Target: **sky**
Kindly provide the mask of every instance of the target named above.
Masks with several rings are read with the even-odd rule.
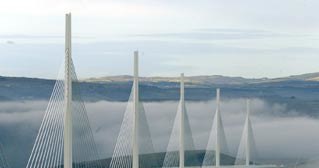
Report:
[[[319,59],[317,55],[319,50],[319,15],[318,10],[319,2],[315,0],[242,0],[238,1],[228,0],[219,1],[215,0],[185,0],[181,1],[173,0],[163,0],[159,1],[143,0],[130,1],[126,0],[30,0],[26,1],[18,0],[0,0],[0,76],[20,76],[46,78],[56,78],[64,58],[64,14],[72,11],[73,58],[79,78],[84,78],[114,75],[132,75],[133,51],[140,50],[140,69],[142,76],[178,76],[182,71],[187,75],[213,75],[240,76],[250,78],[272,77],[272,78],[319,71],[318,65]]]

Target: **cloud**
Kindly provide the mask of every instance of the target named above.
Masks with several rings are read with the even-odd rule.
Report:
[[[74,39],[73,52],[74,61],[79,78],[87,78],[99,76],[131,74],[132,58],[132,51],[139,49],[141,53],[140,55],[141,75],[145,76],[160,75],[164,75],[175,76],[183,72],[189,75],[218,75],[231,76],[254,77],[278,77],[311,72],[316,72],[317,68],[315,61],[318,48],[311,46],[298,46],[292,45],[288,47],[281,46],[269,47],[272,43],[256,41],[246,42],[241,41],[221,44],[208,42],[200,43],[190,40],[183,41],[169,40],[158,40],[136,39],[134,38],[130,40],[114,40],[94,42],[83,42],[91,39]],[[15,40],[15,45],[0,45],[0,61],[5,63],[0,70],[1,75],[51,78],[55,79],[62,61],[63,61],[64,50],[63,39],[52,39],[53,43],[38,43],[43,39],[24,39],[29,43],[24,45],[23,41]],[[303,66],[297,66],[296,60],[300,60],[302,56]],[[49,63],[51,68],[46,68]]]
[[[9,40],[5,42],[7,43],[5,44],[14,45],[15,43],[16,42]]]
[[[12,35],[0,35],[0,38],[14,39],[18,38],[19,39],[27,39],[42,38],[64,38],[64,36],[61,36],[47,35],[38,36],[34,35],[28,35],[14,34],[16,35],[10,34]]]
[[[319,120],[306,117],[302,111],[289,111],[284,105],[280,104],[272,105],[260,99],[254,99],[252,102],[252,122],[259,154],[261,160],[266,160],[270,161],[287,159],[294,160],[299,157],[310,158],[319,154],[317,142],[319,138],[316,133],[319,129]],[[24,102],[4,102],[0,103],[0,130],[2,135],[0,140],[4,145],[6,154],[13,168],[25,166],[30,153],[44,114],[47,102],[43,101],[28,101]],[[126,102],[111,102],[102,101],[86,103],[89,118],[95,139],[99,149],[103,157],[109,157],[112,155],[126,106]],[[166,149],[177,108],[177,102],[149,102],[144,104],[154,146],[156,151],[165,151]],[[207,101],[205,102],[187,102],[187,109],[196,149],[205,149],[207,142],[215,110],[215,101]],[[245,103],[244,99],[226,99],[222,101],[221,108],[225,130],[231,152],[235,156],[240,141],[245,117]]]
[[[221,40],[233,40],[254,39],[275,38],[284,36],[288,36],[288,33],[287,35],[279,33],[275,33],[270,31],[261,30],[247,29],[238,29],[224,28],[226,29],[218,28],[202,28],[204,29],[200,29],[188,32],[169,33],[149,34],[139,34],[135,36],[140,37],[147,37],[155,39],[167,39],[176,40],[176,39],[193,41],[194,40],[210,41]]]

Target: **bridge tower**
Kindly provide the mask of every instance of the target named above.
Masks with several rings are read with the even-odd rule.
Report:
[[[138,139],[139,131],[139,83],[138,64],[138,51],[135,51],[134,54],[134,75],[133,84],[134,88],[133,97],[134,105],[134,109],[133,114],[134,112],[133,123],[133,135],[132,139],[133,143],[132,150],[132,156],[133,162],[132,164],[133,168],[139,168],[139,143]]]
[[[221,148],[220,145],[221,141],[220,134],[221,121],[220,110],[220,90],[218,87],[216,90],[216,115],[215,113],[216,121],[216,139],[215,143],[216,141],[215,148],[215,159],[216,167],[220,167],[220,152]]]
[[[72,60],[71,55],[72,57],[71,40],[71,13],[67,13],[69,14],[66,14],[66,19],[65,26],[66,24],[65,35],[65,66],[64,87],[64,118],[64,139],[63,143],[64,149],[64,168],[72,168],[72,76],[71,78],[72,74],[71,75],[72,69]]]
[[[247,133],[243,135],[246,135],[245,140],[246,145],[245,143],[246,150],[245,148],[246,154],[245,152],[246,156],[246,166],[249,166],[250,164],[250,156],[251,152],[250,154],[251,149],[249,148],[251,148],[250,135],[251,137],[250,132],[252,131],[248,130],[251,128],[250,117],[250,102],[249,98],[246,102],[246,122],[245,126],[246,124],[245,131]]]
[[[184,168],[185,160],[184,137],[184,133],[185,133],[184,129],[185,125],[184,126],[185,118],[185,108],[184,91],[184,75],[182,72],[180,79],[180,103],[181,107],[180,118],[180,135],[179,139],[180,141],[179,146],[180,144],[179,153],[179,166],[180,168]]]

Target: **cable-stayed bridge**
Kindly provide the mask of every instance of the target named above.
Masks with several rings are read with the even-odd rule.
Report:
[[[185,103],[184,74],[181,74],[180,91],[180,99],[173,127],[165,156],[161,159],[154,157],[140,157],[143,155],[147,155],[151,156],[155,152],[143,104],[140,100],[139,95],[139,81],[138,58],[138,52],[134,51],[134,74],[133,85],[113,154],[109,165],[103,163],[96,146],[84,103],[81,97],[81,91],[72,59],[71,24],[71,13],[66,14],[65,53],[65,60],[55,85],[42,122],[26,167],[27,168],[128,168],[177,167],[183,168],[188,167],[225,167],[248,168],[261,167],[265,168],[276,167],[272,165],[258,165],[255,159],[257,155],[253,133],[252,126],[249,115],[249,101],[247,104],[247,115],[241,144],[237,155],[233,162],[225,162],[230,155],[227,145],[222,120],[220,108],[220,91],[218,88],[216,97],[217,105],[215,116],[206,150],[203,154],[203,160],[198,157],[193,157],[191,152],[195,150],[192,134]]]
[[[81,97],[78,81],[72,60],[71,33],[71,14],[66,14],[65,61],[64,66],[63,76],[59,76],[55,85],[42,122],[26,167],[31,168],[58,167],[70,168],[85,167],[95,167],[97,168],[102,167],[99,156],[93,137],[87,114],[86,109]]]

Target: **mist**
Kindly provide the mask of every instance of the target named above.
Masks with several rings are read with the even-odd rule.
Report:
[[[287,110],[285,104],[272,104],[260,99],[254,99],[251,101],[252,123],[258,152],[260,159],[278,163],[284,160],[294,161],[300,159],[311,159],[319,156],[319,134],[317,133],[319,129],[319,120],[311,117],[307,116],[305,111]],[[4,147],[4,152],[12,168],[25,167],[43,117],[47,105],[47,101],[26,101],[22,102],[0,102],[0,127],[1,135],[0,140]],[[112,155],[127,103],[123,102],[117,102],[99,101],[97,102],[86,102],[86,106],[88,113],[95,140],[102,158],[106,158]],[[164,102],[150,102],[144,103],[146,114],[150,129],[154,147],[156,152],[161,152],[166,150],[177,109],[178,102],[174,101],[168,101]],[[186,105],[196,150],[197,149],[205,149],[206,147],[215,111],[215,100],[201,102],[195,102],[187,101]],[[245,118],[245,99],[228,99],[221,102],[221,112],[228,145],[232,155],[236,156],[238,146],[240,141]]]

